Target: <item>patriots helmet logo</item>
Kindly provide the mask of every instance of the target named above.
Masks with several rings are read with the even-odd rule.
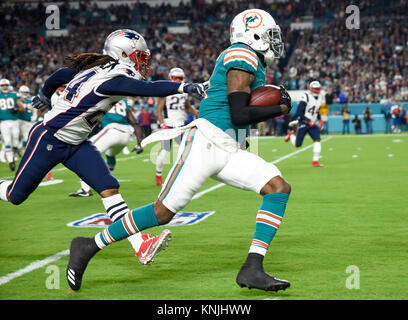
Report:
[[[140,38],[140,36],[138,34],[129,32],[124,32],[124,36],[129,39],[134,40],[139,40]]]

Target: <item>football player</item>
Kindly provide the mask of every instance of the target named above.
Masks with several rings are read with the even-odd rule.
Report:
[[[32,102],[30,94],[30,90],[28,86],[24,85],[19,88],[20,100],[24,108],[24,111],[18,113],[20,133],[20,135],[22,138],[22,145],[25,149],[27,141],[28,133],[34,123],[33,122],[35,116],[33,114]]]
[[[125,146],[130,142],[133,132],[135,133],[138,143],[142,142],[142,131],[134,116],[128,103],[128,99],[125,98],[116,103],[101,120],[102,129],[97,134],[92,136],[90,140],[101,153],[105,153],[108,166],[110,171],[113,172],[116,164],[116,155],[120,153]],[[69,196],[76,197],[88,197],[93,195],[90,186],[83,181],[81,181],[81,187],[77,192],[69,194]],[[137,153],[141,153],[143,150],[139,145]]]
[[[210,86],[206,93],[207,97],[201,102],[198,119],[183,127],[157,131],[142,141],[142,146],[157,139],[165,140],[178,135],[184,130],[184,135],[177,158],[166,179],[157,200],[153,203],[133,210],[92,238],[76,238],[71,241],[70,256],[67,269],[69,285],[74,290],[80,289],[83,275],[89,260],[100,250],[110,244],[123,239],[134,233],[144,229],[168,223],[179,210],[186,206],[208,178],[212,177],[234,187],[255,192],[261,195],[262,201],[259,210],[253,209],[257,214],[255,222],[255,232],[249,248],[249,253],[237,276],[236,281],[239,286],[274,291],[286,289],[290,286],[288,281],[278,279],[265,272],[263,265],[264,256],[282,220],[291,189],[290,184],[284,179],[276,166],[256,155],[240,148],[250,124],[261,122],[290,112],[291,100],[286,90],[281,86],[282,97],[279,105],[265,107],[249,106],[250,92],[256,88],[265,84],[265,70],[267,65],[271,66],[274,59],[282,56],[284,48],[280,28],[269,13],[255,8],[241,12],[233,20],[230,27],[231,45],[220,54],[216,62],[210,81]]]
[[[289,124],[296,126],[296,132],[292,129],[284,139],[285,143],[289,141],[296,147],[300,147],[303,143],[304,138],[307,132],[314,142],[313,143],[313,159],[312,164],[315,168],[324,166],[319,161],[321,151],[320,132],[324,128],[324,124],[320,116],[319,110],[321,105],[325,103],[324,97],[321,93],[322,85],[317,81],[312,81],[309,86],[309,92],[304,93],[301,98],[295,116],[296,119]],[[316,122],[319,121],[320,129]]]
[[[143,37],[133,30],[125,29],[115,31],[108,36],[105,42],[103,54],[93,53],[84,53],[67,57],[69,66],[58,70],[46,80],[38,95],[33,98],[33,108],[39,108],[50,103],[50,98],[57,88],[63,84],[68,84],[51,110],[46,113],[42,122],[38,122],[31,128],[28,138],[27,146],[13,181],[0,180],[0,199],[17,205],[22,203],[37,187],[46,174],[54,167],[61,163],[75,173],[101,195],[103,204],[110,218],[116,220],[129,213],[129,208],[119,192],[119,183],[113,176],[101,154],[92,143],[87,139],[92,130],[115,103],[127,96],[165,96],[183,92],[201,96],[205,90],[202,84],[191,84],[168,81],[144,81],[148,75],[150,68],[149,64],[150,52]],[[143,253],[143,263],[149,263],[170,239],[170,232],[166,230],[160,235],[150,239],[147,251]]]
[[[24,107],[16,93],[10,91],[10,81],[4,78],[0,80],[0,129],[3,141],[5,156],[9,164],[10,170],[14,171],[16,167],[15,160],[15,152],[19,143],[19,134],[20,134],[18,121],[19,117],[18,112],[24,112]]]
[[[184,93],[181,93],[157,99],[157,117],[160,124],[160,128],[165,130],[166,129],[180,127],[184,125],[187,119],[187,112],[197,117],[198,112],[190,103],[188,99],[188,95]],[[162,148],[156,160],[156,173],[155,180],[157,186],[162,186],[163,183],[162,178],[162,172],[165,160],[168,159],[173,139],[179,146],[183,135],[180,135],[171,140],[166,140],[161,142]],[[180,68],[172,68],[169,73],[169,80],[175,81],[180,83],[185,81],[185,72]]]

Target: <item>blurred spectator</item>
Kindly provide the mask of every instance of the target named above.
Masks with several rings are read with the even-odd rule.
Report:
[[[326,103],[322,104],[320,107],[319,112],[324,125],[324,127],[321,133],[328,134],[328,126],[329,112],[330,110],[326,100]]]
[[[138,117],[138,121],[141,127],[142,127],[143,135],[144,138],[150,135],[152,131],[151,128],[151,114],[144,106],[143,108],[142,106],[141,111]]]
[[[350,123],[351,113],[349,108],[347,104],[344,106],[343,106],[341,111],[343,124],[342,134],[348,133],[349,135],[350,131]]]
[[[373,119],[372,111],[368,106],[364,109],[363,114],[363,119],[365,123],[366,128],[366,132],[367,134],[371,134],[373,133],[373,129],[372,125]]]
[[[357,113],[354,117],[353,121],[352,121],[354,125],[355,129],[355,133],[357,134],[361,134],[361,121],[358,116]]]
[[[407,131],[407,113],[403,105],[400,108],[400,113],[401,131]]]

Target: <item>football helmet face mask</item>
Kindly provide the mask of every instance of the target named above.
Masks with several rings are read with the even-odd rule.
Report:
[[[172,68],[169,73],[169,80],[179,82],[184,82],[185,80],[185,75],[183,69],[179,68]]]
[[[150,52],[144,39],[140,34],[135,31],[128,29],[121,29],[113,32],[106,38],[104,46],[103,53],[110,56],[121,63],[134,67],[140,74],[143,79],[146,79],[150,71],[149,61],[150,57]]]
[[[24,85],[19,88],[19,93],[23,99],[28,99],[29,95],[30,95],[30,91],[28,86],[27,86]]]
[[[0,80],[0,88],[1,92],[5,94],[9,92],[10,90],[10,81],[7,79],[4,78]]]
[[[275,22],[275,21],[269,13],[263,10],[257,9],[250,9],[242,12],[235,17],[234,18],[230,26],[230,38],[231,44],[238,43],[242,43],[246,44],[259,53],[263,55],[265,63],[270,66],[274,59],[278,59],[282,57],[284,53],[284,44],[282,40],[280,27]]]

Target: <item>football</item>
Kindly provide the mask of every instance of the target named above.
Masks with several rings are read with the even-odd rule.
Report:
[[[279,87],[278,86],[270,85],[265,85],[257,88],[252,91],[251,94],[249,105],[252,106],[275,106],[280,104],[281,96],[281,92]]]

